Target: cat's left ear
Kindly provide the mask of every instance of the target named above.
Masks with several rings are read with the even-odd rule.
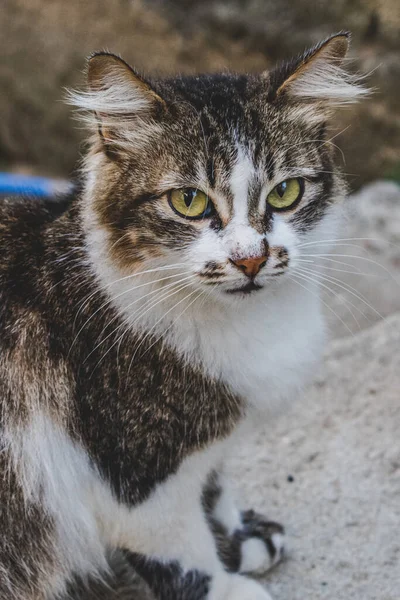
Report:
[[[342,66],[348,50],[350,34],[346,32],[341,32],[323,41],[294,59],[279,66],[270,73],[265,73],[264,77],[268,80],[269,88],[269,100],[273,102],[282,99],[288,100],[293,99],[314,102],[324,103],[327,108],[355,102],[369,92],[359,83],[359,77],[346,71]]]
[[[107,150],[121,152],[125,146],[140,143],[141,139],[150,138],[151,131],[166,109],[165,102],[139,74],[135,71],[121,58],[108,52],[101,52],[93,55],[89,58],[87,72],[88,92],[70,93],[70,102],[83,111],[88,124],[97,130],[103,143]]]

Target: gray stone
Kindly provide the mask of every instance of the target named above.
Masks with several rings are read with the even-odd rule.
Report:
[[[330,279],[322,282],[332,290],[324,289],[324,299],[329,307],[326,311],[332,333],[336,337],[352,335],[395,312],[400,310],[400,186],[390,181],[378,181],[366,186],[349,198],[347,214],[339,237],[344,241],[337,241],[332,262],[324,259],[325,268],[322,273]],[[309,248],[309,252],[324,253],[324,243]]]
[[[355,336],[332,342],[317,381],[302,400],[296,402],[291,412],[279,416],[260,432],[248,447],[242,448],[232,460],[230,470],[233,481],[245,486],[244,506],[250,505],[286,525],[289,546],[287,559],[264,580],[275,600],[326,600],[399,600],[400,586],[400,544],[399,540],[400,504],[400,313]],[[287,478],[289,473],[295,480],[290,483]]]

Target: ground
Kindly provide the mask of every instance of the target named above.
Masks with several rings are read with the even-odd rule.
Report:
[[[287,559],[265,580],[274,600],[332,599],[337,600],[399,600],[400,592],[400,429],[400,315],[396,315],[353,338],[335,341],[326,355],[323,369],[305,399],[297,404],[290,413],[278,417],[273,427],[266,428],[230,465],[234,481],[245,482],[245,500],[272,518],[285,522],[289,545]]]

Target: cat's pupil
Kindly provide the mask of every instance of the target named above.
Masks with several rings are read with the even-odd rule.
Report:
[[[189,190],[184,193],[184,199],[185,205],[189,208],[192,203],[194,198],[196,194],[196,191],[194,190]]]
[[[286,181],[284,181],[279,184],[276,189],[277,189],[277,192],[280,197],[283,197],[285,193],[287,188],[287,184]]]

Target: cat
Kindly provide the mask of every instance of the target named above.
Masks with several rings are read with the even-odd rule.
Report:
[[[1,443],[0,464],[0,599],[46,600],[65,597],[84,598],[85,583],[108,577],[110,553],[117,552],[147,588],[146,595],[131,591],[136,600],[152,597],[162,600],[268,600],[268,591],[248,575],[263,573],[282,558],[284,528],[251,510],[240,512],[223,473],[223,460],[261,424],[297,397],[310,377],[325,345],[325,329],[318,290],[307,287],[299,276],[303,244],[332,237],[343,209],[346,187],[328,140],[327,123],[335,107],[358,100],[366,92],[356,78],[341,68],[348,46],[348,34],[340,32],[289,62],[261,75],[217,74],[146,80],[113,53],[96,53],[88,61],[88,91],[70,94],[91,129],[90,147],[82,168],[83,188],[65,207],[47,201],[4,199],[0,205],[0,354]]]

